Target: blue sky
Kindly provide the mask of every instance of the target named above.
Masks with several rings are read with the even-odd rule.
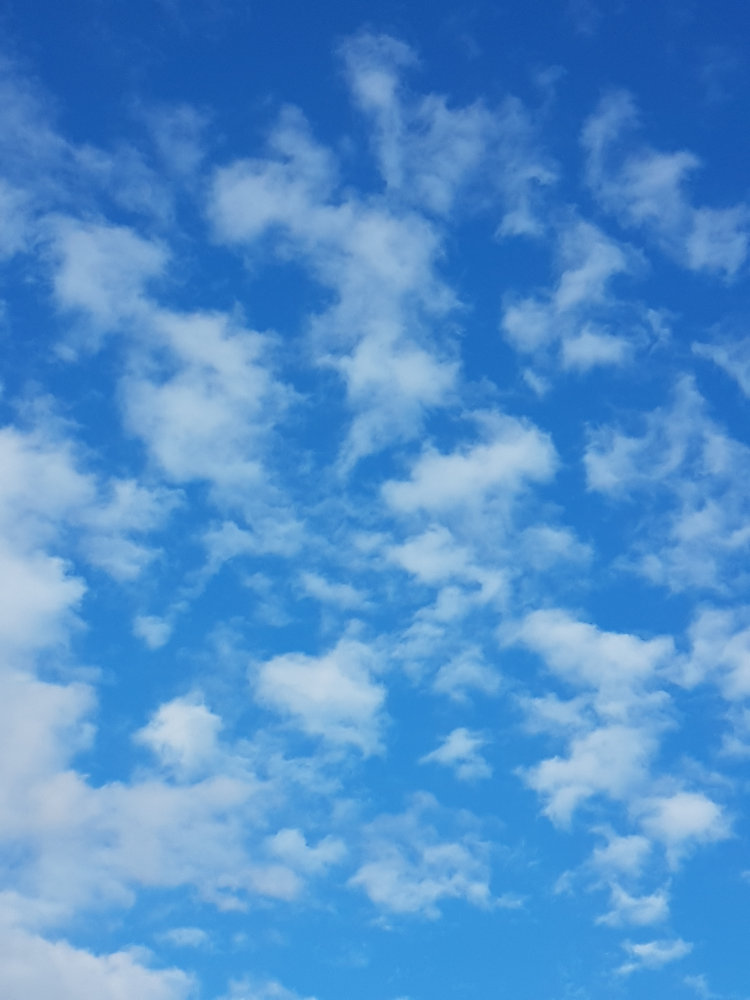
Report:
[[[747,14],[742,4],[562,2],[452,5],[151,0],[10,1],[0,19],[0,340],[3,358],[0,439],[0,747],[0,993],[11,1000],[457,1000],[748,999],[745,934],[750,910],[747,795],[750,748],[750,444],[747,440],[750,363]]]

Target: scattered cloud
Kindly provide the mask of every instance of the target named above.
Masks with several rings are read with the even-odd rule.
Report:
[[[176,927],[164,932],[160,935],[160,939],[177,948],[201,948],[206,946],[210,943],[210,938],[206,931],[198,927],[187,927]]]
[[[349,881],[350,886],[362,889],[374,905],[394,914],[420,914],[431,919],[439,917],[439,902],[460,897],[476,906],[487,907],[491,902],[486,859],[486,846],[468,834],[454,840],[441,840],[428,818],[435,805],[430,797],[420,796],[406,813],[379,817],[367,830],[367,858]]]
[[[332,650],[317,657],[296,653],[283,654],[260,664],[256,669],[254,682],[257,696],[262,703],[288,717],[306,733],[320,737],[335,745],[358,747],[365,754],[378,752],[380,745],[380,733],[383,723],[382,710],[386,693],[385,688],[374,679],[379,669],[379,657],[371,648],[355,640],[342,639]]]
[[[679,938],[672,940],[658,940],[642,943],[625,942],[623,946],[631,958],[617,970],[622,976],[643,969],[658,969],[689,954],[693,945]]]
[[[720,340],[713,343],[696,342],[693,346],[693,351],[700,357],[706,358],[711,361],[724,371],[730,378],[734,379],[746,397],[750,397],[750,338],[734,337],[730,339]]]
[[[722,808],[703,793],[680,791],[668,796],[649,798],[641,804],[642,826],[647,833],[665,844],[671,861],[679,860],[686,851],[696,844],[713,842],[724,839],[730,835],[729,823]]]
[[[410,478],[404,481],[388,481],[382,489],[387,504],[397,511],[407,513],[415,511],[440,512],[457,508],[477,507],[494,498],[511,499],[527,482],[544,481],[550,478],[555,470],[556,454],[549,437],[534,427],[514,418],[493,414],[487,421],[487,440],[456,452],[441,453],[431,449],[425,450],[412,467]]]
[[[721,867],[741,819],[742,768],[750,752],[750,612],[746,604],[750,458],[741,411],[750,390],[750,342],[742,331],[741,279],[750,249],[750,208],[725,157],[706,156],[702,125],[679,118],[656,147],[646,144],[633,97],[610,90],[594,110],[570,102],[588,86],[586,64],[530,69],[541,105],[512,96],[490,72],[483,43],[435,70],[404,40],[368,30],[337,38],[338,75],[321,71],[322,36],[311,31],[292,107],[274,73],[243,111],[205,96],[201,73],[191,91],[155,105],[132,96],[133,81],[151,79],[141,45],[103,9],[79,37],[81,77],[56,103],[40,80],[62,77],[48,59],[39,78],[0,55],[0,335],[7,364],[0,399],[0,833],[6,889],[0,894],[0,993],[15,998],[188,1000],[207,990],[228,1000],[310,1000],[357,984],[304,978],[323,936],[377,975],[370,939],[398,921],[409,954],[419,957],[427,923],[467,905],[478,944],[501,909],[521,941],[576,906],[593,978],[612,960],[602,934],[623,943],[622,975],[653,971],[709,998],[708,978],[671,970],[694,947],[678,935],[691,858],[702,849]],[[175,6],[176,53],[198,39],[208,61],[217,39],[233,80],[228,30],[242,5],[227,3],[199,38]],[[579,33],[606,38],[611,18],[586,2],[567,8]],[[409,972],[394,965],[383,989],[390,995],[418,995]],[[555,885],[557,916],[523,922],[547,887]],[[283,970],[298,956],[298,981],[250,965],[260,950]],[[583,121],[584,175],[565,138]],[[243,27],[247,62],[265,80],[254,34]],[[94,66],[102,83],[82,114],[77,102]],[[89,36],[101,44],[101,65],[86,55]],[[741,390],[722,396],[724,374]]]
[[[453,769],[458,779],[464,781],[471,781],[492,776],[492,769],[480,752],[486,741],[483,737],[463,727],[453,730],[437,748],[420,758],[420,763],[436,763]]]
[[[745,568],[741,557],[750,538],[745,528],[748,498],[740,485],[741,470],[749,467],[750,452],[744,443],[731,437],[708,413],[706,403],[690,377],[681,377],[675,388],[671,403],[640,418],[642,433],[631,434],[610,425],[593,430],[584,457],[588,488],[622,504],[649,496],[660,499],[645,517],[638,517],[637,530],[630,533],[632,550],[624,556],[631,567],[652,582],[677,591],[724,590],[731,579],[741,578]]]
[[[669,914],[668,896],[666,892],[661,890],[646,896],[634,896],[630,894],[619,885],[614,884],[611,889],[610,909],[606,914],[599,918],[599,922],[613,926],[632,925],[645,926],[664,921]]]
[[[716,208],[693,204],[687,191],[688,179],[700,166],[699,158],[689,151],[663,152],[644,146],[633,148],[632,136],[638,129],[639,117],[634,101],[626,91],[616,91],[603,98],[594,114],[588,119],[582,133],[582,142],[588,158],[588,180],[594,194],[604,208],[616,215],[626,227],[644,230],[665,251],[691,270],[713,272],[730,279],[738,274],[746,261],[750,238],[750,207],[742,201],[729,207]]]

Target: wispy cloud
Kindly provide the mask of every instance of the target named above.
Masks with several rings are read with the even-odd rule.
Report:
[[[607,95],[583,128],[582,141],[588,157],[588,181],[595,195],[605,209],[614,213],[628,227],[643,229],[664,250],[690,270],[714,272],[731,279],[738,274],[746,261],[750,237],[750,206],[743,202],[719,208],[693,204],[687,191],[688,177],[700,167],[699,157],[688,151],[662,152],[643,145],[634,149],[631,137],[639,126],[639,118],[633,98],[623,90]]]

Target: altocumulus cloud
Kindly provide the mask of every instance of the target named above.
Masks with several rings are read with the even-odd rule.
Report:
[[[705,110],[718,94],[693,67],[736,45],[735,15],[718,28],[704,12],[678,27],[625,8],[583,18],[581,5],[551,3],[545,34],[518,3],[501,36],[487,12],[383,8],[383,18],[403,31],[360,30],[333,5],[306,11],[160,3],[122,24],[111,9],[36,18],[11,0],[12,57],[0,59],[0,329],[6,361],[0,402],[0,858],[0,993],[9,999],[330,1000],[491,994],[500,978],[513,996],[600,995],[603,988],[739,996],[743,972],[724,946],[746,911],[744,764],[750,751],[750,614],[748,602],[747,279],[750,215],[744,180],[723,148],[746,148],[734,109],[745,88],[737,76],[706,128]],[[673,114],[689,93],[695,116]],[[60,50],[74,54],[75,74],[59,62]],[[676,54],[665,81],[664,52]]]

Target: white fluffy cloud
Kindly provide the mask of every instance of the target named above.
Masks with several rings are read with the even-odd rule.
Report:
[[[322,737],[331,744],[357,747],[365,753],[374,753],[379,749],[386,689],[373,678],[380,666],[378,656],[366,644],[343,638],[332,650],[317,657],[298,653],[282,654],[256,667],[254,683],[256,695],[260,702],[288,717],[308,734]]]
[[[333,836],[324,837],[314,846],[309,845],[303,833],[297,828],[284,828],[267,839],[266,844],[268,852],[294,869],[309,874],[321,872],[332,865],[341,862],[347,853],[346,846],[342,840]]]
[[[692,686],[702,681],[714,681],[719,687],[724,697],[731,701],[742,701],[750,695],[750,611],[741,605],[730,609],[704,607],[699,610],[688,631],[691,646],[688,654],[680,664],[681,678],[685,684]]]
[[[396,914],[419,913],[432,919],[439,915],[439,902],[453,898],[462,898],[475,905],[486,906],[490,904],[489,874],[485,857],[486,846],[468,834],[454,840],[441,839],[429,822],[429,812],[435,805],[429,796],[421,796],[405,814],[381,817],[372,823],[367,831],[366,859],[349,881],[350,886],[362,889],[375,905]]]
[[[490,596],[503,588],[504,576],[501,572],[491,573],[477,565],[469,548],[458,544],[449,530],[442,526],[433,525],[420,535],[414,536],[399,545],[390,546],[387,551],[388,558],[421,581],[433,585],[452,579],[462,579],[478,585]]]
[[[597,871],[609,876],[638,876],[649,857],[652,849],[652,844],[650,840],[641,834],[618,835],[611,831],[605,831],[607,836],[607,843],[594,849],[590,861],[591,866]]]
[[[221,727],[221,719],[207,708],[200,699],[187,697],[176,699],[161,706],[146,726],[134,735],[137,742],[149,747],[166,766],[174,768],[178,774],[190,775],[210,767],[218,751],[217,737]]]
[[[267,492],[263,456],[270,428],[280,413],[287,397],[283,388],[274,378],[267,360],[269,341],[267,336],[243,329],[226,315],[209,313],[177,314],[159,312],[151,315],[154,332],[160,336],[159,347],[168,354],[168,362],[158,377],[146,373],[129,375],[123,386],[126,423],[144,441],[155,462],[170,481],[179,483],[202,480],[211,484],[218,500],[240,508],[249,508],[252,495]],[[146,369],[155,367],[150,359]]]
[[[311,335],[320,364],[335,368],[344,380],[354,418],[341,458],[345,468],[394,439],[410,438],[417,434],[426,408],[442,405],[455,383],[458,369],[447,347],[441,351],[421,335],[424,315],[443,315],[455,300],[438,276],[434,265],[440,249],[439,235],[424,217],[389,204],[355,199],[338,191],[338,178],[332,155],[313,140],[301,114],[288,108],[270,138],[269,158],[235,163],[215,173],[211,213],[219,237],[229,243],[251,245],[268,233],[279,235],[281,252],[297,256],[307,264],[316,280],[336,293],[336,304],[315,321]]]
[[[23,584],[25,578],[38,580],[33,590],[40,610],[45,601],[56,601],[50,590],[56,577],[60,580],[62,602],[74,604],[83,592],[83,583],[68,574],[68,567],[50,549],[82,558],[118,580],[133,580],[148,566],[159,550],[144,538],[162,526],[180,500],[177,494],[164,487],[141,483],[131,478],[105,478],[87,470],[76,440],[62,434],[52,418],[39,420],[39,426],[26,432],[9,426],[0,430],[0,461],[8,473],[0,490],[0,525],[9,544],[5,557],[15,564],[15,596],[9,592],[6,607],[21,628],[25,616],[18,602],[35,599]],[[41,640],[46,631],[41,623],[37,633]]]
[[[567,757],[554,756],[527,770],[527,783],[546,799],[545,813],[556,823],[568,826],[575,810],[593,796],[602,795],[618,800],[627,800],[642,787],[648,776],[648,765],[655,748],[654,742],[642,730],[618,725],[599,728],[571,740]]]
[[[669,913],[668,893],[664,890],[659,890],[649,895],[635,896],[630,894],[619,885],[615,884],[611,887],[610,904],[610,909],[606,914],[599,918],[599,922],[613,926],[629,925],[644,926],[664,921]]]
[[[0,990],[7,1000],[42,1000],[51,996],[64,1000],[120,1000],[124,997],[138,997],[144,1000],[187,1000],[195,995],[195,983],[191,976],[178,969],[153,969],[143,963],[149,957],[136,949],[100,955],[73,946],[63,940],[51,941],[18,928],[4,927],[0,940]]]
[[[388,504],[396,511],[407,513],[415,511],[441,512],[459,508],[481,508],[484,502],[497,498],[513,497],[526,483],[544,481],[552,477],[556,464],[556,454],[550,438],[534,426],[513,418],[493,414],[487,422],[487,440],[453,452],[441,453],[431,448],[425,449],[412,467],[410,478],[404,481],[388,481],[382,489]]]
[[[73,620],[74,609],[84,594],[85,586],[81,580],[70,575],[64,560],[39,553],[19,554],[0,546],[0,618],[0,640],[6,649],[34,649],[51,646],[64,639]]]
[[[55,295],[61,308],[85,311],[103,331],[120,328],[123,323],[143,316],[146,306],[145,292],[148,282],[165,274],[168,257],[164,246],[144,238],[129,228],[102,223],[84,224],[72,219],[62,219],[55,225],[54,246],[59,260],[54,279]]]
[[[639,804],[640,819],[643,829],[651,836],[665,844],[670,859],[674,862],[678,861],[684,853],[698,844],[715,842],[729,837],[730,829],[728,820],[721,806],[701,792],[678,791],[673,794],[649,798]]]
[[[90,744],[93,732],[87,718],[93,706],[94,698],[91,688],[83,683],[55,684],[44,682],[24,672],[12,672],[5,669],[0,676],[0,715],[2,719],[0,738],[4,759],[13,761],[13,767],[2,770],[2,796],[0,802],[0,831],[7,844],[31,838],[38,829],[44,831],[47,821],[55,818],[57,792],[64,792],[63,784],[75,784],[72,774],[66,770],[75,754]]]
[[[659,668],[666,665],[674,655],[674,641],[666,636],[645,640],[633,635],[603,631],[591,624],[577,620],[563,610],[539,610],[531,613],[517,625],[504,627],[500,633],[505,642],[521,642],[542,656],[551,670],[569,683],[597,691],[596,710],[605,717],[625,718],[631,708],[636,707],[642,697],[641,686],[653,678]]]

